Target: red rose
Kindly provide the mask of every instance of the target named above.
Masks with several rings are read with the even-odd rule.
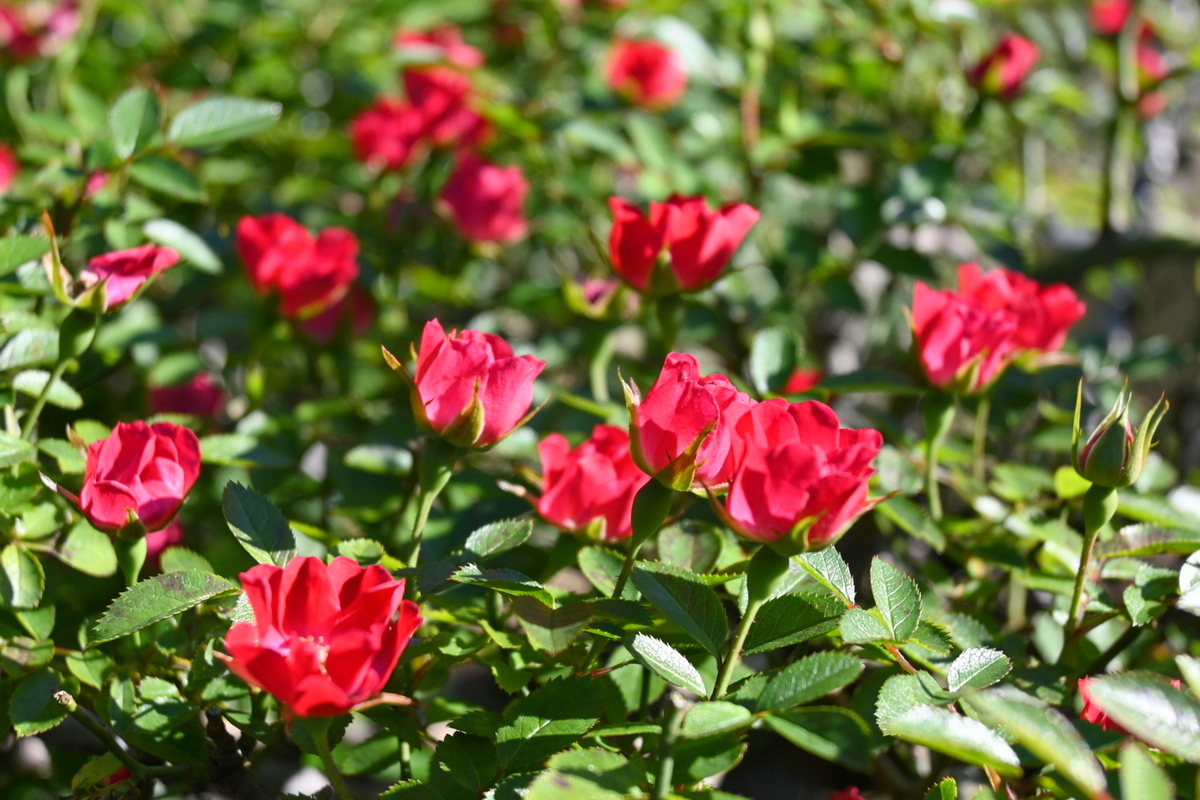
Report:
[[[448,336],[437,320],[430,320],[424,328],[412,384],[411,401],[417,423],[421,428],[458,446],[486,448],[501,440],[524,421],[533,397],[533,383],[546,364],[531,356],[515,357],[510,345],[498,336],[473,330],[451,331]],[[385,351],[390,363],[400,363]]]
[[[650,39],[620,40],[614,44],[606,66],[606,79],[609,87],[632,104],[652,110],[661,110],[676,104],[682,97],[687,87],[687,71],[682,57],[676,52]]]
[[[824,379],[824,372],[818,368],[808,367],[798,367],[792,373],[783,389],[782,394],[798,394],[806,392],[815,387]]]
[[[154,387],[150,389],[150,409],[156,414],[171,413],[192,415],[197,417],[210,418],[217,416],[224,407],[226,400],[225,392],[213,379],[211,373],[201,372],[193,376],[187,381],[178,385]]]
[[[402,76],[409,104],[419,113],[423,123],[422,134],[435,146],[471,147],[485,142],[492,132],[490,123],[472,108],[475,92],[468,76],[450,67],[425,67],[405,70]]]
[[[700,376],[696,359],[688,354],[671,353],[667,357],[659,377],[643,399],[639,399],[635,387],[626,385],[627,403],[630,409],[630,429],[631,451],[636,463],[646,472],[671,488],[683,491],[708,487],[718,488],[728,483],[732,475],[733,467],[730,457],[732,426],[755,403],[745,394],[738,391],[724,375]]]
[[[1091,696],[1089,690],[1090,678],[1079,678],[1077,683],[1079,695],[1083,703],[1080,717],[1086,721],[1099,725],[1105,730],[1118,732],[1125,735],[1130,734],[1127,730],[1118,724],[1110,720]]]
[[[857,787],[851,787],[845,790],[837,792],[830,796],[829,800],[863,800],[863,799]]]
[[[974,297],[949,291],[935,291],[918,282],[914,291],[912,318],[914,342],[921,365],[928,379],[933,385],[968,394],[980,392],[993,382],[1009,364],[1015,349],[1014,335],[1017,325],[1014,315],[1004,309],[987,309]]]
[[[1154,90],[1170,71],[1157,36],[1149,23],[1142,21],[1140,25],[1136,49],[1137,82],[1140,95],[1138,103],[1139,116],[1149,118],[1157,115],[1165,109],[1166,101],[1162,93]]]
[[[998,96],[1004,100],[1011,100],[1020,93],[1024,80],[1039,58],[1039,50],[1034,43],[1016,34],[1008,33],[1003,36],[993,50],[968,73],[968,78],[972,85],[984,92]]]
[[[1132,10],[1134,0],[1091,0],[1089,11],[1089,15],[1092,26],[1099,34],[1112,36],[1119,33],[1123,28]]]
[[[638,208],[620,198],[610,198],[609,203],[614,219],[609,241],[610,256],[614,268],[637,290],[689,291],[701,288],[717,278],[758,218],[760,213],[746,204],[733,204],[711,211],[702,197],[682,198],[674,195],[664,204],[651,202],[648,216],[643,216]],[[655,268],[664,249],[669,253],[669,272],[656,273]]]
[[[256,217],[243,217],[237,225],[236,248],[247,268],[251,282],[257,292],[262,295],[275,291],[281,296],[281,313],[286,317],[306,318],[326,308],[343,297],[358,274],[357,256],[358,243],[354,233],[342,228],[327,228],[314,239],[304,227],[286,215],[274,213]]]
[[[0,143],[0,195],[5,194],[11,187],[20,171],[20,166],[18,161],[10,149]]]
[[[543,470],[542,496],[536,502],[538,513],[549,523],[569,533],[581,533],[594,540],[615,541],[629,537],[632,532],[631,513],[635,493],[650,479],[631,458],[627,431],[611,425],[597,425],[589,439],[572,450],[564,437],[556,433],[543,439],[538,448]]]
[[[527,233],[527,222],[522,209],[529,186],[518,166],[502,167],[490,163],[478,155],[469,153],[460,155],[454,169],[443,188],[438,203],[462,236],[472,241],[505,244],[521,239]]]
[[[107,308],[115,308],[127,302],[146,281],[178,263],[179,255],[174,249],[148,244],[139,247],[105,254],[91,259],[81,273],[81,282],[89,286],[104,281]]]
[[[73,0],[51,3],[43,0],[39,2],[24,2],[13,5],[0,5],[0,50],[14,60],[26,60],[40,56],[49,57],[59,52],[69,39],[73,36],[79,25],[79,5]]]
[[[483,53],[478,49],[463,42],[460,29],[453,25],[445,25],[428,32],[409,30],[402,30],[395,36],[394,43],[397,50],[414,59],[420,59],[423,63],[442,62],[463,68],[470,69],[481,67],[484,62]]]
[[[376,304],[370,294],[356,285],[351,285],[350,290],[339,300],[314,316],[301,322],[299,327],[309,338],[318,343],[326,344],[332,341],[344,321],[348,321],[348,328],[355,337],[363,337],[371,327],[376,314]]]
[[[976,264],[968,263],[960,266],[958,276],[960,293],[977,298],[983,307],[993,310],[1004,310],[1013,315],[1016,323],[1013,339],[1017,348],[1041,351],[1054,351],[1060,349],[1066,338],[1068,329],[1084,315],[1086,306],[1066,284],[1043,285],[1019,273],[1005,269],[996,269],[984,274]]]
[[[403,599],[405,580],[393,580],[387,570],[377,564],[364,568],[349,558],[337,557],[328,565],[315,557],[293,558],[284,568],[262,563],[241,574],[244,590],[253,610],[255,622],[234,624],[225,637],[229,669],[248,683],[266,690],[283,704],[288,715],[301,718],[339,716],[382,693],[407,643],[422,621],[417,604]]]
[[[352,120],[349,131],[357,157],[362,161],[382,169],[399,170],[407,166],[415,157],[425,130],[425,120],[420,111],[408,103],[393,99],[379,99],[371,108]]]
[[[62,493],[78,505],[94,527],[108,532],[124,528],[131,512],[149,532],[161,530],[169,524],[200,473],[200,447],[196,435],[187,428],[164,422],[151,425],[138,421],[130,424],[118,423],[107,438],[91,444],[87,451],[83,486],[78,498]]]
[[[742,415],[734,427],[732,442],[734,472],[725,505],[717,511],[736,532],[753,540],[771,544],[782,538],[793,539],[798,550],[817,550],[837,541],[854,520],[873,505],[867,498],[869,477],[876,471],[870,466],[883,444],[879,431],[842,429],[834,411],[819,401],[791,403],[778,398],[759,403]]]

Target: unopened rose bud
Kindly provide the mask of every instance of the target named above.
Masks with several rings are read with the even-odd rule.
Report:
[[[1121,392],[1113,408],[1081,447],[1079,441],[1081,436],[1080,423],[1082,403],[1082,386],[1081,382],[1076,405],[1072,450],[1074,465],[1079,474],[1096,485],[1111,488],[1120,488],[1132,485],[1138,478],[1146,461],[1154,433],[1170,406],[1161,396],[1137,430],[1131,427],[1128,417],[1131,394],[1127,387]]]

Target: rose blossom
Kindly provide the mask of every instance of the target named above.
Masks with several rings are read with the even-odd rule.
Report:
[[[160,530],[169,524],[200,473],[200,447],[196,435],[187,428],[164,422],[151,425],[139,421],[132,423],[118,423],[107,438],[92,443],[88,448],[82,489],[78,498],[58,487],[60,494],[77,504],[94,527],[101,530],[115,532],[126,526],[131,513],[149,533]]]
[[[1112,36],[1118,34],[1123,28],[1133,8],[1133,0],[1092,0],[1089,9],[1089,18],[1094,29],[1102,35]]]
[[[610,198],[609,203],[614,221],[609,241],[610,257],[614,267],[630,285],[641,291],[662,290],[689,291],[701,288],[717,278],[758,218],[760,213],[748,205],[739,203],[712,210],[702,197],[684,198],[673,196],[664,203],[650,202],[648,215],[643,215],[637,207],[620,198]],[[669,255],[669,270],[659,275],[655,269],[664,250]]]
[[[380,169],[401,170],[415,159],[425,130],[425,120],[421,112],[410,104],[396,99],[385,98],[379,100],[350,123],[349,131],[356,155],[363,162],[375,165]]]
[[[682,57],[675,51],[651,39],[619,40],[614,44],[607,63],[605,75],[608,86],[632,104],[653,110],[661,110],[676,104],[683,97],[687,84],[687,72]]]
[[[1039,50],[1034,43],[1016,34],[1010,33],[1003,35],[997,44],[968,74],[969,82],[982,91],[999,96],[1003,100],[1012,100],[1020,93],[1025,79],[1038,60]]]
[[[1016,325],[1013,337],[1016,348],[1049,352],[1060,349],[1066,338],[1068,329],[1084,315],[1087,307],[1066,284],[1043,285],[1015,271],[1004,269],[994,269],[984,274],[974,262],[959,266],[958,279],[960,293],[974,297],[987,309],[1005,310],[1013,315]]]
[[[273,291],[281,296],[281,313],[288,318],[306,318],[321,311],[342,298],[358,275],[357,255],[358,243],[356,236],[348,230],[336,227],[325,229],[314,239],[304,227],[286,215],[272,213],[256,217],[243,217],[238,224],[236,234],[236,248],[246,266],[253,287],[261,296]]]
[[[11,187],[20,171],[20,166],[18,161],[10,149],[2,144],[0,144],[0,196],[4,195]]]
[[[554,433],[542,440],[538,447],[543,470],[542,494],[536,504],[538,512],[547,522],[569,533],[580,533],[594,540],[614,541],[626,538],[632,534],[631,512],[635,493],[650,479],[631,458],[627,431],[609,424],[594,427],[591,437],[572,450],[563,435]]]
[[[352,284],[348,292],[342,298],[314,316],[302,321],[299,327],[310,339],[321,344],[326,344],[333,340],[344,322],[348,322],[348,328],[355,337],[363,337],[372,325],[376,314],[376,304],[370,293],[361,288],[356,284]]]
[[[718,488],[729,482],[733,469],[730,458],[732,425],[755,403],[746,394],[739,392],[724,375],[700,376],[696,359],[688,354],[671,353],[667,357],[659,377],[643,399],[639,398],[635,387],[626,385],[626,397],[630,412],[630,431],[631,451],[635,461],[643,470],[667,486],[678,490]]]
[[[408,102],[419,114],[422,121],[422,136],[435,146],[469,147],[484,143],[492,134],[491,124],[474,109],[475,92],[469,76],[449,67],[424,67],[404,70],[403,81]]]
[[[458,446],[484,448],[494,445],[524,421],[533,397],[533,382],[546,364],[531,356],[515,357],[511,347],[499,336],[472,330],[446,332],[436,319],[425,324],[416,363],[415,376],[410,377],[397,360],[385,348],[384,355],[390,365],[402,372],[411,385],[410,397],[417,424],[424,430]]]
[[[835,412],[817,400],[793,404],[778,398],[759,403],[742,415],[734,426],[732,444],[734,472],[725,504],[716,510],[737,533],[750,539],[766,543],[790,539],[789,549],[802,551],[820,549],[838,540],[853,521],[873,505],[867,498],[869,477],[876,471],[870,465],[882,446],[882,435],[873,429],[854,430],[841,428]]]
[[[525,237],[527,230],[527,223],[522,207],[530,186],[518,166],[500,167],[470,152],[459,156],[455,167],[443,188],[438,201],[439,206],[464,238],[478,242],[510,243]]]
[[[806,392],[815,387],[824,379],[824,373],[821,369],[812,367],[797,367],[790,376],[782,391],[782,394],[798,394]]]
[[[236,623],[226,635],[227,666],[247,683],[266,690],[284,705],[286,715],[299,718],[339,716],[380,695],[410,638],[422,622],[417,604],[403,599],[405,580],[393,580],[387,570],[377,564],[364,568],[349,558],[339,556],[327,565],[316,557],[292,558],[285,567],[261,563],[240,576],[256,621]]]
[[[173,413],[190,415],[206,418],[212,418],[218,415],[224,407],[226,400],[225,392],[208,372],[199,372],[183,383],[175,385],[152,387],[150,391],[150,407],[154,414]]]
[[[108,308],[115,308],[127,302],[146,281],[178,263],[180,257],[176,251],[170,248],[149,244],[138,247],[109,253],[92,258],[79,276],[84,284],[91,285],[104,281],[106,303]]]
[[[1139,98],[1137,106],[1139,114],[1142,118],[1154,117],[1166,108],[1166,100],[1162,93],[1153,89],[1170,73],[1167,60],[1160,48],[1160,44],[1152,26],[1143,20],[1140,24],[1136,48],[1136,70]]]
[[[1003,309],[986,309],[976,298],[949,291],[935,291],[918,282],[914,290],[912,317],[914,343],[921,366],[930,382],[936,386],[968,394],[979,392],[992,383],[1008,365],[1015,350],[1014,335],[1016,324],[1014,315]]]

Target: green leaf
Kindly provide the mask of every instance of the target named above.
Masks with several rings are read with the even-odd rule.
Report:
[[[958,800],[958,794],[956,781],[952,778],[945,778],[930,788],[923,800]]]
[[[836,630],[840,620],[846,609],[843,603],[836,598],[828,595],[805,593],[779,597],[765,603],[759,612],[749,632],[743,653],[748,655],[790,646]]]
[[[659,556],[664,562],[689,571],[700,574],[709,572],[716,564],[722,550],[722,537],[716,530],[705,525],[697,524],[687,521],[666,526],[658,533],[657,542]]]
[[[37,236],[11,235],[0,239],[0,276],[7,275],[23,264],[40,259],[50,251],[50,242],[48,238]]]
[[[875,556],[872,563],[870,574],[871,586],[877,609],[885,623],[894,634],[893,638],[903,640],[909,639],[915,634],[919,623],[921,606],[920,593],[914,581],[904,573]]]
[[[531,596],[517,596],[512,603],[513,612],[535,648],[553,654],[562,653],[578,636],[591,618],[591,607],[585,602],[569,603],[560,608],[550,606]]]
[[[1015,752],[1001,737],[978,721],[937,706],[917,705],[880,725],[884,733],[917,745],[921,745],[969,763],[992,768],[1003,775],[1015,777],[1021,774],[1020,762]]]
[[[795,369],[799,347],[797,335],[791,327],[777,326],[760,329],[755,335],[751,345],[749,361],[749,373],[752,384],[759,395],[781,392]]]
[[[796,556],[796,561],[816,580],[832,592],[848,606],[853,605],[856,597],[855,585],[849,569],[834,547],[830,546],[820,550]]]
[[[547,764],[548,770],[537,777],[524,796],[524,800],[615,800],[638,796],[636,789],[645,783],[644,774],[620,754],[599,748],[585,748],[578,750],[570,750],[552,756]]]
[[[1106,781],[1103,769],[1080,734],[1063,715],[1043,701],[1027,694],[1012,686],[1002,686],[967,696],[964,700],[986,725],[1001,730],[1044,762],[1053,765],[1056,769],[1089,797],[1094,798],[1106,789]]]
[[[31,443],[0,430],[0,467],[7,467],[35,459],[37,452],[35,447]]]
[[[218,275],[222,273],[222,264],[219,258],[201,237],[186,227],[170,219],[161,218],[150,220],[144,223],[142,229],[145,236],[156,244],[176,250],[182,259],[201,271],[209,274]]]
[[[949,688],[952,692],[974,689],[980,689],[995,683],[1002,679],[1012,668],[1011,661],[1000,651],[984,647],[976,647],[964,650],[951,665],[947,673]]]
[[[110,670],[114,669],[115,665],[109,657],[99,650],[91,650],[83,652],[72,652],[67,655],[65,660],[69,671],[82,683],[95,688],[102,687]]]
[[[16,687],[9,702],[9,712],[12,724],[18,737],[23,737],[41,733],[57,726],[67,715],[66,707],[55,700],[55,695],[61,688],[59,675],[50,669],[24,677]]]
[[[1107,716],[1145,743],[1193,763],[1200,763],[1200,704],[1185,693],[1174,688],[1164,678],[1144,672],[1129,672],[1118,675],[1092,679],[1089,685],[1089,694]]]
[[[859,644],[875,642],[896,642],[893,633],[877,614],[861,608],[852,608],[847,610],[841,619],[840,626],[843,642]]]
[[[162,553],[160,559],[161,570],[166,573],[182,571],[191,571],[212,572],[212,566],[205,557],[189,549],[179,546],[173,546],[165,549]]]
[[[161,156],[149,156],[135,162],[129,167],[128,174],[134,182],[144,187],[187,202],[201,202],[204,198],[203,187],[191,172],[177,161]]]
[[[1122,527],[1112,538],[1096,543],[1094,555],[1101,558],[1128,557],[1142,557],[1169,554],[1188,555],[1200,549],[1200,531],[1193,531],[1150,524],[1138,524]]]
[[[520,546],[532,535],[533,521],[529,519],[509,519],[488,524],[474,531],[468,536],[464,549],[464,557],[470,561],[481,561]]]
[[[625,645],[637,661],[671,684],[688,690],[702,697],[708,696],[708,691],[700,674],[692,664],[680,653],[662,640],[644,633],[638,633]]]
[[[873,743],[870,730],[864,721],[852,711],[838,707],[818,707],[794,708],[779,715],[769,715],[764,718],[768,727],[795,745],[819,757],[861,772],[869,772],[872,765]]]
[[[1055,472],[1053,478],[1055,492],[1060,499],[1068,500],[1083,496],[1091,485],[1090,481],[1078,475],[1073,466],[1061,466]]]
[[[273,125],[279,118],[282,111],[282,105],[278,103],[230,96],[214,96],[201,100],[182,110],[172,121],[167,134],[167,139],[183,147],[200,147],[219,144],[250,136]]]
[[[906,674],[894,675],[886,680],[879,693],[875,711],[877,724],[884,729],[890,721],[918,705],[945,705],[955,700],[957,695],[944,691],[931,674],[920,671],[917,675]]]
[[[946,538],[940,527],[930,519],[926,510],[909,498],[898,495],[876,506],[875,512],[889,520],[911,535],[927,543],[939,553],[944,551],[946,544]]]
[[[393,475],[406,476],[410,474],[413,463],[413,453],[407,448],[384,443],[371,443],[356,446],[347,451],[343,459],[344,464],[350,468],[381,475]]]
[[[41,395],[46,386],[50,382],[51,374],[43,370],[26,370],[17,374],[14,378],[12,384],[13,389],[35,398]],[[50,390],[47,395],[47,400],[50,404],[64,409],[75,410],[81,408],[84,401],[77,391],[59,377],[50,386]]]
[[[607,704],[607,682],[596,678],[575,676],[552,680],[526,697],[520,699],[505,713],[505,723],[496,732],[496,741],[501,768],[507,773],[539,767],[546,758],[573,745],[597,723]]]
[[[722,736],[738,733],[750,727],[753,721],[753,716],[749,710],[740,705],[725,701],[701,701],[692,706],[686,713],[679,734],[683,739],[699,739],[716,736]]]
[[[126,159],[145,146],[158,130],[159,118],[159,106],[156,96],[151,90],[144,87],[138,87],[126,91],[115,101],[109,112],[109,128],[114,149],[117,155],[122,159]]]
[[[82,474],[86,468],[86,458],[82,452],[68,441],[54,438],[38,438],[37,447],[41,452],[49,455],[57,461],[60,472],[65,475]]]
[[[140,582],[120,594],[100,619],[94,630],[89,646],[128,635],[159,621],[179,614],[210,599],[235,594],[239,591],[237,586],[214,574],[196,571],[182,571],[159,575]]]
[[[227,524],[244,549],[259,563],[283,566],[295,556],[295,539],[283,514],[259,492],[230,481],[222,495],[222,507]]]
[[[43,328],[27,328],[19,331],[11,337],[0,351],[0,371],[14,370],[47,363],[53,363],[58,358],[59,331]]]
[[[614,551],[598,547],[586,547],[580,550],[578,558],[580,568],[584,575],[600,594],[610,598],[615,588],[617,578],[622,568],[623,558]],[[628,582],[622,591],[621,599],[634,600],[638,597],[636,588]]]
[[[451,580],[461,583],[479,586],[512,596],[537,598],[543,605],[553,608],[555,604],[553,596],[539,583],[519,572],[507,569],[482,568],[474,564],[468,564],[458,569],[450,576]]]
[[[864,668],[864,662],[855,656],[833,652],[820,652],[802,658],[787,666],[776,675],[765,688],[758,702],[758,711],[779,711],[823,697],[851,683],[858,678]]]
[[[31,609],[36,607],[42,598],[45,586],[45,577],[41,564],[36,556],[14,542],[7,545],[0,553],[0,598],[8,608]]]
[[[647,602],[686,633],[712,655],[719,657],[729,632],[728,617],[715,591],[696,575],[686,570],[663,563],[644,563],[633,571],[632,580]]]
[[[64,563],[83,573],[97,577],[108,577],[116,572],[118,564],[111,538],[106,534],[96,529],[85,520],[81,520],[72,527],[66,538],[59,547],[58,556]]]
[[[1122,798],[1142,800],[1173,800],[1177,797],[1175,787],[1166,771],[1157,764],[1146,748],[1134,741],[1127,741],[1120,749],[1120,782]]]
[[[478,797],[494,782],[499,769],[497,749],[493,742],[483,737],[462,733],[456,733],[442,741],[437,748],[435,769],[431,774],[431,783],[438,788],[448,790],[441,794],[458,794],[458,787],[466,788],[472,797]]]
[[[922,653],[916,648],[920,648],[938,656],[948,655],[955,646],[949,630],[945,625],[921,619],[916,632],[905,647],[905,652],[912,652],[916,658],[926,658],[929,653]]]

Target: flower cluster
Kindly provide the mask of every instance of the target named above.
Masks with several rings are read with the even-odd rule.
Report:
[[[955,392],[968,394],[980,392],[992,384],[1009,364],[1021,356],[1032,356],[1035,361],[1042,360],[1062,346],[1069,328],[1084,315],[1085,307],[1070,288],[1062,284],[1043,286],[1021,274],[1003,268],[984,273],[974,263],[959,266],[959,291],[937,291],[919,282],[915,287],[912,314],[912,325],[917,355],[927,378],[932,384]]]
[[[605,75],[609,87],[630,103],[647,109],[660,111],[678,103],[686,91],[687,83],[687,72],[682,57],[675,51],[651,39],[618,40],[613,46],[608,58]]]

